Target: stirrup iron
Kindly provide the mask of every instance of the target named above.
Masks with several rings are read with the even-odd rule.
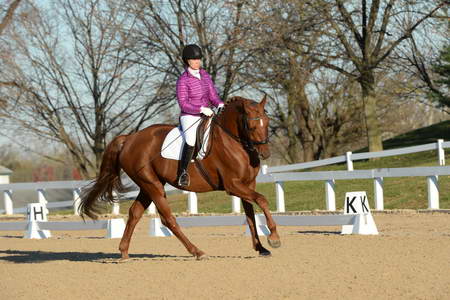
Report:
[[[189,174],[185,171],[183,171],[179,177],[178,181],[178,185],[182,187],[186,187],[190,185],[190,179]]]

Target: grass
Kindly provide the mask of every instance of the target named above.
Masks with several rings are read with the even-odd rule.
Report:
[[[384,209],[427,209],[427,186],[426,177],[403,177],[401,178],[384,178]],[[325,210],[325,189],[323,181],[300,181],[298,182],[288,182],[284,183],[286,211]],[[438,166],[437,151],[425,151],[427,152],[414,153],[405,155],[381,158],[376,160],[354,161],[354,170],[384,168],[417,167],[422,166]],[[385,149],[399,148],[435,142],[440,138],[450,141],[450,120],[427,127],[415,130],[383,142]],[[198,194],[198,208],[200,213],[231,213],[231,197],[224,192],[210,192]],[[366,191],[371,208],[374,208],[373,180],[363,179],[359,180],[336,180],[336,203],[337,209],[342,209],[345,193],[351,191]],[[450,176],[439,176],[440,198],[440,209],[450,209]],[[187,194],[175,194],[167,197],[174,213],[182,213],[187,211]],[[275,184],[257,184],[257,191],[265,195],[269,202],[271,211],[276,211]],[[346,170],[346,163],[311,169],[306,171],[325,171]],[[121,213],[126,214],[132,201],[123,201],[120,207]],[[446,161],[450,161],[450,154],[446,154]],[[368,150],[361,149],[357,152],[363,152]],[[111,209],[107,208],[105,212]]]

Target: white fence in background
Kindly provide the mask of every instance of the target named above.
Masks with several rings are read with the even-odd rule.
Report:
[[[264,165],[257,179],[257,183],[266,183],[271,182],[275,184],[277,212],[285,212],[284,181],[324,181],[326,209],[332,211],[336,211],[335,196],[336,180],[361,179],[373,179],[375,204],[375,210],[384,210],[383,183],[385,177],[408,177],[419,176],[427,178],[428,192],[428,209],[439,209],[439,194],[438,175],[450,175],[450,167],[445,166],[444,148],[450,148],[450,142],[439,141],[423,145],[376,152],[354,153],[348,151],[345,155],[316,161],[280,166],[268,167]],[[81,188],[88,185],[91,181],[58,181],[54,182],[17,183],[5,184],[0,184],[0,191],[3,191],[4,199],[4,210],[0,212],[9,215],[15,213],[26,213],[26,207],[13,209],[13,194],[15,190],[35,190],[38,194],[39,203],[45,204],[47,208],[69,207],[73,205],[74,214],[78,214],[79,198]],[[353,161],[375,158],[401,155],[426,151],[437,150],[437,166],[431,167],[389,168],[366,170],[353,170]],[[57,202],[47,202],[45,195],[45,189],[73,189],[73,200]],[[338,163],[347,163],[347,171],[297,172],[289,172],[336,164]],[[192,214],[198,214],[197,195],[189,191],[187,203],[188,212]],[[232,196],[231,201],[231,212],[240,213],[240,198]],[[112,214],[119,214],[119,202],[112,207]],[[149,214],[157,213],[153,203],[148,209]],[[166,184],[165,191],[173,191],[177,189]],[[127,198],[136,196],[138,191],[127,193]]]
[[[450,148],[450,142],[444,142],[441,138],[435,143],[431,143],[427,144],[377,152],[354,153],[348,152],[344,155],[326,159],[309,162],[288,165],[271,167],[267,169],[268,176],[259,175],[256,182],[275,182],[276,189],[277,207],[277,212],[285,212],[284,206],[283,181],[323,180],[325,184],[325,195],[326,209],[332,211],[336,211],[335,200],[335,194],[336,180],[353,179],[367,179],[372,178],[374,181],[375,210],[384,210],[383,183],[385,177],[407,177],[420,176],[427,177],[428,191],[428,209],[439,209],[439,196],[438,175],[450,175],[448,167],[445,167],[445,148]],[[367,159],[402,155],[427,151],[436,150],[437,156],[437,167],[392,168],[354,171],[353,167],[354,161]],[[339,163],[347,163],[347,171],[304,172],[286,173],[290,171],[295,171],[330,165]]]

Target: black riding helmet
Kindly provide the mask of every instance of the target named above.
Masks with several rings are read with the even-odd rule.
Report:
[[[186,65],[188,64],[187,61],[189,59],[202,59],[203,57],[202,52],[200,47],[194,44],[190,44],[190,45],[185,46],[182,53],[182,57],[183,61]]]

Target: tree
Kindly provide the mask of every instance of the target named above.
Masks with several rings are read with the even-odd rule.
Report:
[[[300,161],[310,161],[335,154],[338,146],[342,146],[342,136],[346,136],[347,123],[352,121],[351,117],[359,116],[358,107],[354,105],[353,97],[348,93],[353,91],[351,80],[347,80],[335,72],[323,69],[315,60],[314,53],[322,47],[321,36],[328,28],[324,20],[308,3],[301,1],[285,1],[281,2],[265,1],[260,1],[252,7],[253,13],[253,18],[247,20],[246,26],[253,28],[253,32],[247,42],[247,51],[253,54],[247,67],[248,73],[253,79],[253,86],[261,90],[272,90],[276,96],[271,102],[272,106],[271,115],[271,130],[277,137],[273,147],[279,148],[285,161],[292,163]],[[359,132],[354,127],[351,132]]]
[[[433,70],[439,77],[435,82],[434,86],[430,80],[429,85],[431,91],[430,94],[431,99],[438,103],[438,107],[445,107],[446,109],[450,109],[450,45],[448,45],[441,51],[439,59],[437,63],[433,65]],[[450,110],[446,111],[450,114]]]
[[[9,4],[8,9],[7,9],[5,14],[1,20],[0,25],[0,36],[2,35],[7,26],[11,23],[15,12],[19,6],[22,0],[14,0]]]
[[[433,107],[442,112],[450,114],[450,100],[448,92],[449,85],[446,79],[450,76],[448,65],[450,62],[450,47],[448,37],[450,27],[450,23],[448,15],[448,10],[443,10],[440,14],[436,14],[428,23],[427,30],[419,30],[414,33],[408,41],[407,44],[397,48],[392,58],[392,65],[401,72],[410,76],[410,78],[405,86],[409,86],[410,93],[416,95],[420,102]]]
[[[364,106],[365,124],[369,148],[370,151],[381,151],[383,148],[379,121],[377,115],[376,105],[377,101],[377,89],[376,74],[377,70],[400,44],[411,37],[413,32],[425,21],[434,15],[450,1],[418,1],[374,0],[370,1],[362,0],[357,3],[355,1],[336,0],[332,1],[315,1],[311,3],[317,11],[325,16],[332,29],[324,35],[324,40],[329,43],[325,51],[316,52],[315,61],[326,67],[330,68],[358,81],[361,88],[361,98]],[[345,68],[342,63],[346,61],[351,62],[351,68]]]
[[[14,128],[16,136],[20,131],[32,134],[51,143],[63,144],[84,177],[91,177],[98,171],[106,144],[112,136],[137,130],[170,104],[173,92],[157,80],[152,79],[153,71],[129,59],[132,53],[125,46],[131,36],[122,30],[125,25],[134,22],[121,12],[122,1],[85,1],[59,0],[52,9],[34,7],[31,13],[23,20],[24,27],[3,38],[3,46],[6,54],[2,58],[3,69],[0,74],[0,95],[8,105],[1,110],[0,114],[7,120],[9,128]],[[44,149],[29,149],[46,157],[65,163],[66,159],[49,156]],[[26,141],[15,136],[15,140],[25,148],[31,148]]]
[[[249,29],[243,26],[243,15],[246,8],[246,1],[240,0],[224,1],[200,0],[161,0],[155,1],[133,0],[127,2],[127,13],[134,16],[136,22],[124,30],[131,32],[133,38],[129,40],[127,47],[133,51],[135,60],[149,68],[167,76],[166,81],[174,91],[177,78],[184,70],[184,65],[181,59],[181,53],[184,45],[195,43],[202,47],[204,56],[203,65],[219,88],[219,94],[224,101],[230,95],[239,91],[249,83],[242,75],[244,62],[249,58],[243,51],[241,46]]]

